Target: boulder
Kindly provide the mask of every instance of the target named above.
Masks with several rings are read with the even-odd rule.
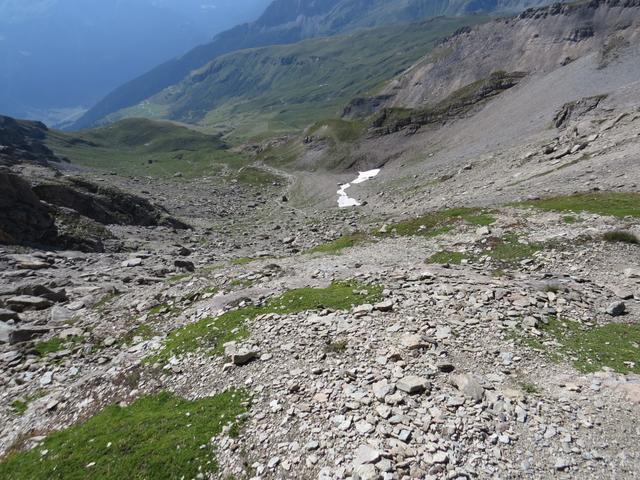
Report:
[[[0,243],[11,244],[46,244],[51,242],[58,236],[54,221],[46,205],[42,203],[32,189],[30,184],[21,177],[6,171],[0,170]]]
[[[47,298],[24,295],[12,297],[5,301],[6,305],[11,309],[17,312],[20,312],[34,310],[44,310],[52,306],[53,302]]]
[[[476,378],[469,374],[461,374],[459,375],[454,375],[451,379],[451,383],[468,399],[477,403],[481,402],[484,397],[485,390]]]
[[[396,388],[401,391],[410,394],[417,394],[425,392],[429,389],[429,382],[425,378],[413,375],[409,375],[399,380],[396,384]]]
[[[0,308],[0,322],[6,322],[10,321],[19,322],[20,320],[20,316],[16,312],[12,310],[4,309]]]

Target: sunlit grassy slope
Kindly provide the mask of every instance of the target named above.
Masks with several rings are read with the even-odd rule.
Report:
[[[301,131],[305,127],[321,119],[339,117],[345,105],[354,97],[373,94],[387,81],[427,53],[443,38],[451,34],[460,27],[485,21],[485,16],[438,18],[413,24],[362,30],[349,35],[312,39],[292,45],[283,45],[240,51],[219,58],[192,74],[179,85],[168,88],[148,101],[118,113],[116,117],[139,116],[159,116],[190,123],[199,123],[211,131],[234,129],[232,137],[238,139],[257,138],[281,133]]]

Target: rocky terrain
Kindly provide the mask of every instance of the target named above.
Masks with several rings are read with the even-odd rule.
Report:
[[[208,177],[121,175],[22,153],[42,146],[37,134],[1,136],[7,161],[0,175],[0,387],[0,477],[10,479],[120,478],[383,479],[544,478],[636,479],[640,470],[640,323],[640,127],[639,52],[630,35],[603,64],[602,47],[610,40],[596,21],[591,45],[573,61],[510,78],[518,67],[500,68],[499,60],[486,71],[502,70],[488,84],[473,76],[455,104],[421,104],[386,132],[371,124],[357,139],[329,135],[344,119],[296,136],[241,146],[256,159],[251,168],[277,175],[282,181],[251,183]],[[362,206],[338,209],[338,185],[353,180],[355,171],[382,168],[378,175],[347,190]],[[622,20],[621,7],[635,26],[635,4],[606,1],[593,17]],[[527,12],[512,23],[564,15],[562,7]],[[372,120],[396,107],[372,101]],[[401,75],[396,85],[417,86]],[[471,39],[487,26],[461,35]],[[290,162],[272,160],[287,155]]]

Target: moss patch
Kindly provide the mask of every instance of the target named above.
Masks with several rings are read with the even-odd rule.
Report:
[[[517,235],[513,234],[506,234],[501,238],[493,240],[490,244],[490,248],[485,250],[484,254],[499,262],[506,264],[515,263],[533,257],[535,253],[540,251],[548,246],[541,243],[524,243],[520,241]]]
[[[365,242],[368,236],[362,233],[355,233],[355,234],[343,236],[333,241],[319,245],[309,250],[309,253],[318,253],[337,254],[346,248],[350,248],[358,244]]]
[[[613,216],[621,218],[627,216],[640,217],[640,193],[600,192],[595,192],[591,193],[585,193],[567,196],[561,196],[518,203],[521,206],[530,206],[547,211],[570,212],[579,213],[584,212],[607,216]]]
[[[561,356],[571,359],[576,369],[582,372],[589,373],[599,371],[604,367],[608,367],[620,373],[640,373],[640,325],[621,324],[615,323],[594,327],[588,327],[577,322],[551,317],[546,325],[541,326],[543,338],[526,337],[526,343],[532,348],[549,353],[556,360]]]
[[[469,208],[457,208],[429,213],[420,217],[408,220],[391,225],[387,227],[388,233],[378,233],[375,235],[384,236],[392,235],[409,236],[419,235],[431,237],[446,233],[452,229],[455,224],[465,222],[472,225],[483,226],[487,226],[495,223],[495,218],[488,213],[479,209]]]
[[[615,231],[608,232],[603,235],[603,239],[608,242],[617,243],[640,244],[640,241],[636,235],[630,232],[617,230]]]
[[[81,337],[74,336],[74,337],[63,339],[59,337],[55,337],[51,339],[45,341],[39,342],[35,345],[35,351],[38,355],[42,357],[52,353],[55,353],[62,350],[67,346],[80,342],[82,340]]]
[[[202,447],[209,444],[211,437],[220,433],[225,425],[236,424],[236,418],[245,411],[246,394],[238,391],[228,391],[212,397],[190,401],[165,393],[144,397],[127,407],[110,406],[84,423],[49,435],[40,446],[30,451],[11,454],[0,466],[0,478],[8,480],[77,480],[91,478],[106,480],[133,479],[158,479],[195,478],[199,472],[212,473],[217,471],[218,466],[210,446]]]
[[[451,264],[460,265],[465,259],[469,259],[469,257],[466,253],[444,250],[434,254],[427,259],[425,263],[440,264]]]
[[[173,356],[204,349],[215,355],[223,353],[223,345],[227,342],[246,338],[249,334],[244,322],[266,313],[290,314],[310,310],[326,308],[338,310],[348,309],[355,305],[378,301],[381,297],[382,287],[362,285],[354,282],[337,282],[325,289],[307,288],[291,290],[261,306],[250,306],[236,310],[229,311],[216,318],[206,318],[173,331],[165,340],[160,351],[147,359],[147,362],[166,362]]]

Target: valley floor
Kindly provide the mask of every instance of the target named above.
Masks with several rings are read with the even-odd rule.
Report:
[[[2,347],[1,446],[5,453],[20,446],[34,449],[11,457],[0,468],[4,478],[44,478],[39,468],[70,475],[109,475],[118,459],[103,448],[88,452],[78,438],[117,445],[128,440],[94,430],[81,435],[83,422],[114,402],[133,409],[141,397],[167,391],[192,401],[234,389],[244,399],[233,428],[206,427],[201,445],[189,445],[205,457],[190,460],[188,471],[198,478],[636,478],[640,465],[637,418],[640,411],[640,328],[640,252],[637,245],[602,240],[605,233],[622,229],[631,237],[640,234],[637,197],[620,196],[607,200],[597,197],[604,214],[557,212],[521,207],[445,212],[442,216],[364,230],[346,243],[334,242],[309,250],[301,239],[283,240],[302,246],[300,253],[269,252],[270,258],[212,259],[212,250],[196,238],[153,230],[126,233],[147,247],[130,254],[85,254],[62,252],[3,253],[3,298],[8,305],[29,286],[41,285],[39,296],[63,287],[69,300],[51,308],[21,314],[25,324],[46,326],[48,332],[33,343]],[[173,260],[183,258],[198,266],[194,273],[171,272]],[[75,435],[51,440],[41,434],[78,424]],[[161,429],[154,446],[190,444],[176,433],[171,441]],[[630,205],[629,217],[618,218],[620,205]],[[136,478],[151,478],[141,466]],[[71,445],[77,455],[61,454]]]

